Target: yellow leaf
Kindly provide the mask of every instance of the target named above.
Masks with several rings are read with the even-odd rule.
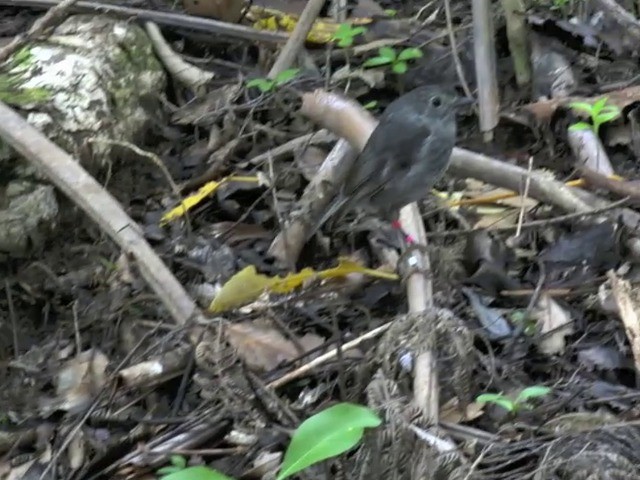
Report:
[[[269,277],[257,273],[255,266],[251,265],[245,268],[230,278],[224,285],[213,300],[208,309],[210,311],[216,313],[228,310],[249,303],[259,297],[269,285],[271,281]]]
[[[265,291],[281,294],[289,293],[301,286],[307,281],[315,277],[325,279],[343,277],[352,273],[359,273],[373,277],[388,280],[396,280],[400,277],[396,274],[379,270],[365,268],[355,262],[341,257],[337,267],[317,272],[310,268],[306,268],[296,273],[292,273],[282,277],[278,276],[272,277],[257,273],[255,266],[249,266],[237,273],[225,283],[209,306],[208,310],[213,313],[218,313],[247,304],[255,300]]]
[[[306,281],[312,278],[316,273],[312,268],[305,268],[299,272],[290,274],[282,278],[278,277],[273,278],[270,287],[271,291],[278,293],[288,293],[300,286]]]
[[[246,15],[247,19],[253,22],[253,27],[259,30],[280,31],[284,31],[289,33],[293,31],[299,20],[299,16],[274,9],[267,8],[255,5],[252,5]],[[331,41],[335,33],[339,27],[339,24],[329,18],[318,18],[314,22],[310,31],[307,37],[307,41],[318,44],[325,44]],[[350,18],[349,23],[353,25],[367,25],[373,23],[373,19],[369,18]]]
[[[180,202],[180,204],[163,215],[160,222],[161,225],[165,225],[169,222],[184,215],[188,211],[200,203],[217,189],[222,182],[217,182],[213,181],[205,184],[195,193],[187,197]]]
[[[352,273],[359,273],[377,278],[389,280],[398,280],[398,275],[394,273],[386,272],[379,270],[366,268],[355,262],[347,258],[340,258],[338,266],[319,272],[318,274],[322,279],[342,277]]]
[[[165,225],[169,222],[183,216],[188,211],[200,203],[219,188],[223,184],[229,181],[234,181],[250,183],[259,183],[259,177],[243,176],[229,176],[231,177],[226,177],[219,181],[212,181],[205,184],[196,192],[188,196],[180,202],[180,204],[163,215],[160,222],[161,227]]]

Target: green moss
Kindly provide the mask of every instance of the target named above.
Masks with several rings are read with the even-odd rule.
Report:
[[[28,68],[32,60],[32,55],[28,48],[23,48],[14,54],[8,62],[8,67],[4,73],[0,73],[0,100],[8,104],[15,106],[22,106],[48,102],[51,97],[51,92],[44,88],[23,88],[20,86],[23,80],[23,74]]]

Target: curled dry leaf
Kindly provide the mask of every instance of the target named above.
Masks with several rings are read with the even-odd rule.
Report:
[[[238,355],[247,365],[250,369],[260,371],[271,371],[283,363],[294,360],[309,351],[323,344],[323,339],[317,335],[308,334],[294,341],[287,338],[277,330],[267,325],[262,325],[255,322],[247,322],[238,324],[230,324],[225,327],[225,336],[230,345],[235,348]]]
[[[546,293],[541,295],[532,313],[537,322],[540,334],[538,338],[538,347],[540,351],[548,355],[554,355],[563,353],[565,349],[566,345],[565,337],[573,333],[573,320],[568,312],[564,309]]]
[[[636,289],[632,289],[630,282],[619,277],[611,270],[608,274],[611,285],[614,298],[618,307],[619,315],[623,322],[627,336],[633,353],[636,369],[640,369],[640,323],[638,315],[640,308],[640,299]]]
[[[454,397],[441,406],[439,416],[441,421],[456,424],[468,421],[471,421],[482,416],[484,409],[484,404],[473,402],[467,405],[462,412],[458,397]]]
[[[591,431],[598,428],[618,423],[619,419],[616,416],[604,411],[596,412],[574,412],[554,417],[545,423],[542,428],[552,432],[565,434],[586,431]]]
[[[328,151],[318,146],[310,145],[305,148],[297,149],[295,153],[295,163],[300,169],[303,176],[307,181],[311,181],[316,175],[322,164],[327,156]]]
[[[59,409],[74,413],[82,410],[88,406],[106,383],[106,371],[109,361],[105,355],[98,350],[91,349],[83,352],[68,362],[59,372],[56,379],[56,390],[57,398],[52,401],[48,400],[44,402],[43,406],[46,410]]]
[[[74,436],[68,448],[67,452],[69,463],[69,467],[74,471],[79,469],[85,462],[87,454],[86,449],[85,434],[83,430],[79,430]]]

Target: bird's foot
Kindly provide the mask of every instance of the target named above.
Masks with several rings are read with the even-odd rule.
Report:
[[[411,235],[406,233],[402,227],[402,226],[399,220],[395,220],[391,223],[393,228],[401,233],[403,237],[402,239],[406,245],[410,246],[416,244],[415,240]]]
[[[403,283],[414,274],[418,273],[429,278],[433,274],[424,259],[428,254],[426,246],[416,243],[411,244],[401,254],[397,264],[398,266],[398,272],[402,278]]]

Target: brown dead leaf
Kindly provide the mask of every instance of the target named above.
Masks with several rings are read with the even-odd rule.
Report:
[[[189,14],[217,19],[223,21],[234,23],[239,22],[244,4],[244,0],[183,0],[183,4],[185,9]]]
[[[59,372],[56,379],[56,392],[57,398],[52,401],[46,401],[45,407],[52,407],[74,413],[82,410],[88,406],[106,383],[106,371],[109,361],[105,355],[98,350],[91,349],[81,353],[66,364]]]
[[[296,166],[299,168],[302,175],[307,181],[311,181],[316,175],[319,169],[326,157],[328,152],[323,148],[314,145],[310,145],[305,148],[301,148],[295,151],[294,156]]]
[[[459,399],[455,397],[445,403],[440,409],[439,417],[441,421],[457,424],[467,421],[470,421],[480,417],[484,412],[484,405],[476,402],[473,402],[467,405],[463,413],[459,406]]]
[[[510,227],[517,224],[519,217],[519,212],[514,209],[501,209],[503,208],[495,210],[495,213],[489,209],[483,210],[479,209],[478,214],[482,211],[487,213],[481,213],[481,215],[477,222],[471,227],[475,230]]]
[[[283,363],[294,360],[310,350],[322,344],[324,340],[319,337],[308,333],[298,341],[300,348],[291,340],[287,338],[277,330],[269,326],[255,322],[245,322],[237,324],[228,324],[225,329],[225,335],[229,344],[236,349],[237,354],[247,365],[250,369],[258,371],[271,371]]]
[[[248,240],[263,239],[271,238],[273,234],[260,225],[248,223],[230,222],[219,222],[212,225],[211,226],[210,230],[215,237],[220,237],[224,239],[225,243],[232,245]]]

